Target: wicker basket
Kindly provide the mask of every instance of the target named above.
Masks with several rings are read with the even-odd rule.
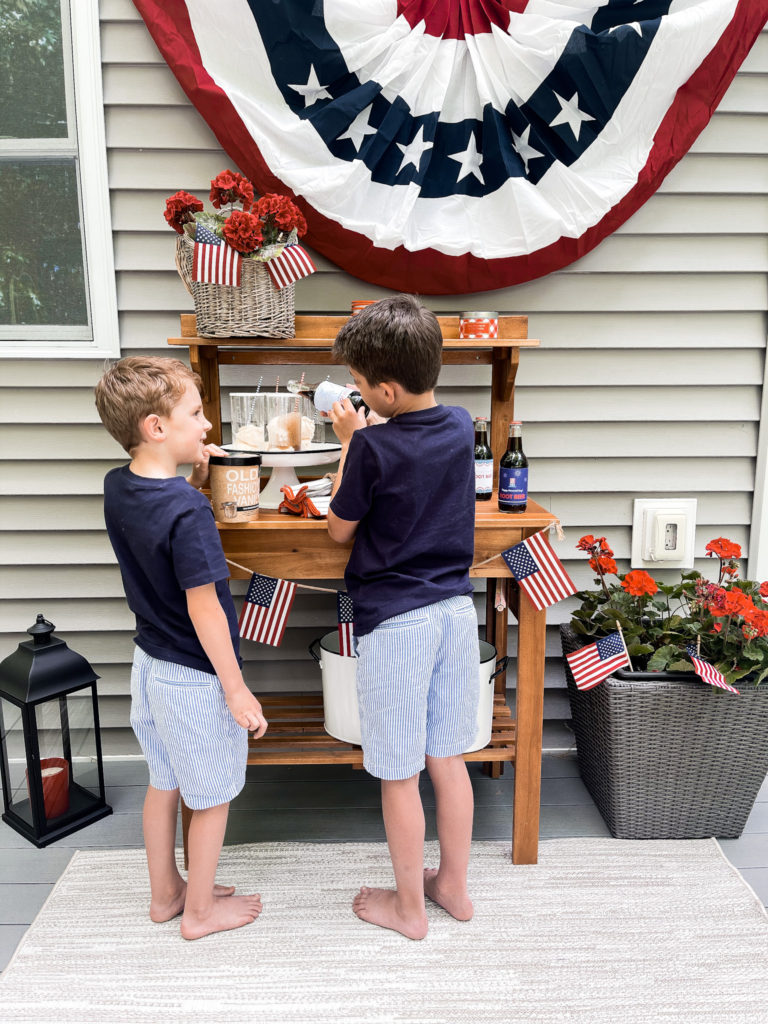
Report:
[[[591,690],[578,691],[566,661],[566,675],[581,776],[614,837],[624,839],[687,839],[711,837],[736,838],[741,834],[768,769],[768,686],[745,685],[738,697],[709,687],[691,674],[619,672]],[[563,653],[571,653],[586,643],[566,626],[560,626]]]
[[[263,262],[252,259],[243,259],[241,287],[199,283],[192,280],[194,241],[185,235],[180,235],[176,243],[176,266],[187,290],[194,300],[198,334],[202,337],[246,337],[291,338],[295,336],[294,304],[295,287],[293,283],[279,290],[275,287]]]

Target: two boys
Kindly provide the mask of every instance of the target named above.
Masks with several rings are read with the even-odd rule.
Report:
[[[345,579],[355,605],[360,711],[366,769],[382,779],[382,808],[396,882],[395,890],[361,888],[353,904],[358,917],[418,940],[427,933],[424,893],[462,921],[473,915],[466,884],[473,815],[472,789],[461,752],[470,745],[476,728],[478,637],[468,572],[473,553],[474,517],[473,428],[467,411],[438,405],[433,394],[441,364],[442,336],[435,317],[410,296],[395,296],[367,308],[342,328],[333,351],[349,368],[368,406],[388,422],[368,427],[348,402],[334,405],[332,420],[343,449],[327,524],[331,537],[341,542],[356,538]],[[197,376],[174,359],[124,358],[104,374],[96,389],[97,408],[106,427],[132,456],[130,465],[110,471],[105,481],[105,519],[137,625],[131,720],[151,770],[143,824],[152,892],[151,919],[167,920],[182,911],[181,934],[187,939],[251,923],[262,909],[259,896],[237,896],[213,883],[230,801],[243,786],[248,729],[260,737],[267,727],[260,706],[243,682],[238,653],[237,622],[227,584],[228,573],[209,503],[198,490],[207,477],[208,445]],[[441,859],[437,870],[423,870],[424,815],[418,788],[419,773],[426,764],[435,788]],[[174,860],[175,830],[179,793],[194,811],[189,836],[189,880],[186,890]],[[195,467],[188,481],[176,475],[179,466],[191,462]]]

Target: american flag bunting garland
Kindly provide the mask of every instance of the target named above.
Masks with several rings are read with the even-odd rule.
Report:
[[[296,587],[295,583],[254,573],[249,585],[239,622],[240,637],[278,647],[281,643],[290,611],[295,597]]]
[[[339,640],[339,652],[341,656],[355,657],[354,644],[354,609],[352,600],[347,593],[339,591],[337,595],[337,605]]]
[[[700,658],[696,656],[696,647],[690,646],[687,651],[694,665],[697,675],[705,682],[709,684],[735,694],[739,694],[739,691],[726,682],[724,675],[714,666]]]
[[[211,230],[197,224],[194,248],[192,277],[195,282],[241,287],[242,257],[238,252],[224,243]]]
[[[565,656],[578,689],[587,691],[600,683],[617,669],[631,664],[623,638],[618,631]]]
[[[502,552],[502,556],[509,567],[512,574],[519,584],[525,591],[536,609],[542,610],[576,593],[577,589],[554,552],[546,537],[546,531],[541,531],[526,540]]]
[[[265,264],[274,285],[279,290],[315,272],[316,268],[308,254],[301,245],[295,244],[288,246],[277,256],[269,260]]]

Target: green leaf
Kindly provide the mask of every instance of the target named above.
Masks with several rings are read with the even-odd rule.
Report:
[[[677,660],[669,663],[668,667],[669,671],[692,672],[694,671],[692,663],[686,660]]]

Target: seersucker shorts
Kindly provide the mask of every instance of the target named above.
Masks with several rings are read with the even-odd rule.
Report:
[[[247,730],[236,723],[228,708],[218,676],[171,662],[154,659],[136,646],[131,677],[131,724],[149,766],[150,784],[158,790],[178,790],[189,808],[199,810],[230,802],[244,787],[248,743]]]
[[[468,748],[476,735],[479,694],[479,648],[477,620],[471,595],[454,597],[400,614],[384,621],[369,633],[358,638],[357,683],[364,765],[370,774],[385,780],[406,779],[418,773],[425,767],[425,754],[434,757],[456,756]]]

